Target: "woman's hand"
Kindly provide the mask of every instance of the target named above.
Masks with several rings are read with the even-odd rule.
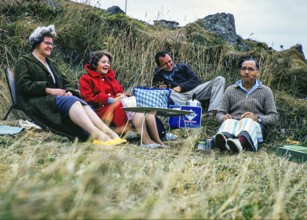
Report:
[[[114,102],[121,101],[119,100],[123,99],[127,97],[126,94],[119,93],[115,95],[117,96],[114,98]]]
[[[258,122],[258,116],[255,115],[251,112],[246,112],[240,117],[243,118],[249,118],[257,122]]]
[[[63,96],[67,95],[66,91],[64,89],[54,88],[46,88],[45,90],[47,94],[57,96]],[[71,92],[67,92],[70,93],[71,95]]]

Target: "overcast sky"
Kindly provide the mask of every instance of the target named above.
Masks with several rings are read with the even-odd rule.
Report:
[[[127,1],[127,15],[144,21],[153,24],[153,20],[157,20],[162,19],[176,21],[182,26],[195,21],[200,18],[204,18],[208,15],[224,12],[233,14],[235,19],[236,33],[244,39],[250,38],[257,41],[266,43],[275,49],[280,51],[280,45],[287,49],[298,43],[302,44],[305,56],[307,59],[307,0],[257,0],[253,1],[245,0],[93,0],[93,4],[98,4],[101,8],[106,9],[117,4],[124,12]],[[79,2],[85,1],[89,2],[91,0],[73,0]]]

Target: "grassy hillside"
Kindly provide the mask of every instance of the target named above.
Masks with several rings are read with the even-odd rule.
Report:
[[[203,29],[197,22],[175,30],[170,30],[151,26],[122,15],[107,15],[101,10],[66,1],[57,1],[55,6],[47,1],[23,0],[14,1],[4,0],[0,2],[0,63],[1,71],[8,66],[13,67],[18,57],[31,51],[28,41],[28,36],[37,26],[54,24],[58,35],[52,58],[59,63],[63,71],[77,87],[78,79],[84,72],[83,66],[87,61],[89,52],[101,49],[106,49],[116,56],[113,65],[118,79],[128,92],[136,85],[150,85],[155,64],[153,55],[160,50],[170,50],[176,62],[188,63],[204,81],[218,75],[225,76],[228,86],[238,79],[238,64],[243,57],[252,56],[261,61],[261,80],[273,89],[280,118],[279,124],[271,129],[271,138],[258,153],[245,152],[239,155],[223,155],[217,151],[202,153],[194,151],[196,141],[214,134],[218,127],[214,119],[203,119],[201,129],[171,131],[179,134],[179,140],[167,143],[171,148],[154,150],[140,149],[137,143],[132,143],[110,149],[105,149],[86,143],[71,142],[67,139],[48,132],[36,131],[26,131],[16,137],[0,136],[0,218],[52,218],[57,219],[80,218],[183,218],[244,219],[248,218],[265,219],[307,219],[306,202],[306,164],[296,164],[274,154],[276,148],[286,143],[287,138],[298,141],[307,147],[307,103],[303,98],[307,97],[307,67],[306,60],[294,49],[279,52],[269,50],[266,44],[249,39],[244,40],[252,50],[244,52]],[[2,73],[0,79],[1,100],[0,113],[4,116],[10,104],[9,94]],[[9,120],[5,124],[17,125],[16,114],[11,114]]]
[[[234,46],[228,44],[215,35],[209,33],[200,27],[197,22],[176,30],[171,30],[150,26],[122,15],[107,15],[101,10],[66,1],[59,1],[56,7],[48,4],[44,1],[18,1],[11,3],[7,0],[1,3],[1,21],[0,32],[1,36],[0,59],[1,70],[8,65],[13,66],[19,56],[30,51],[28,37],[35,27],[42,25],[55,24],[58,35],[52,58],[59,62],[65,74],[69,76],[72,82],[77,86],[79,77],[84,73],[83,66],[87,61],[89,52],[105,48],[115,55],[113,67],[116,71],[118,78],[128,92],[134,85],[151,85],[151,81],[154,67],[154,54],[160,50],[170,50],[176,62],[188,63],[204,81],[218,75],[225,76],[228,86],[239,78],[237,66],[241,59],[247,56],[252,56],[260,60],[262,66],[260,79],[267,85],[280,94],[277,98],[278,109],[281,114],[280,127],[286,129],[286,135],[305,143],[307,132],[306,120],[307,104],[302,99],[307,97],[307,91],[304,87],[307,83],[307,67],[306,60],[294,49],[281,52],[272,51],[263,43],[248,39],[244,40],[251,48],[249,52],[242,52]],[[2,98],[5,104],[0,107],[0,111],[3,115],[7,109],[9,101],[5,92]],[[289,116],[287,114],[299,109],[298,114]],[[293,127],[289,127],[289,123],[282,123],[289,120],[293,122]],[[2,80],[0,86],[6,89]],[[297,132],[288,132],[288,128]],[[281,98],[287,96],[286,100]]]

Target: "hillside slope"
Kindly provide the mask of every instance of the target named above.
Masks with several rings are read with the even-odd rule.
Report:
[[[110,15],[101,10],[84,5],[66,1],[54,1],[34,0],[27,1],[23,0],[15,1],[3,0],[0,4],[0,63],[2,71],[7,65],[12,67],[20,55],[31,51],[28,42],[28,36],[36,27],[42,25],[55,24],[58,36],[52,58],[58,62],[65,73],[77,87],[78,79],[83,73],[83,64],[87,62],[89,52],[105,48],[115,55],[113,67],[116,71],[118,79],[129,92],[134,85],[151,85],[151,81],[154,67],[154,54],[160,50],[167,50],[171,52],[176,62],[188,63],[199,75],[204,81],[218,75],[225,76],[228,86],[238,79],[238,64],[243,57],[251,56],[259,60],[262,64],[261,79],[264,83],[272,88],[276,96],[277,105],[281,120],[274,130],[275,139],[283,142],[287,137],[307,143],[307,127],[306,123],[307,111],[307,105],[304,99],[307,95],[307,62],[294,48],[280,52],[269,50],[266,44],[248,39],[243,40],[251,49],[247,52],[243,52],[234,45],[230,45],[217,36],[206,31],[196,22],[176,30],[171,30],[146,24],[123,15]],[[3,75],[1,75],[0,87],[4,92],[0,94],[4,104],[0,107],[0,111],[3,116],[6,112],[10,102]]]

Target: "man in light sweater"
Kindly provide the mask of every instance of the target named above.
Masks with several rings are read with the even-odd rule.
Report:
[[[267,130],[268,126],[277,124],[278,119],[278,115],[273,94],[270,88],[264,85],[260,81],[256,79],[259,75],[259,63],[255,60],[250,58],[243,61],[241,65],[240,72],[241,79],[234,84],[228,87],[225,92],[219,109],[216,116],[217,120],[221,125],[215,137],[215,145],[223,151],[241,152],[243,149],[257,151],[259,142],[263,142],[267,135]]]

